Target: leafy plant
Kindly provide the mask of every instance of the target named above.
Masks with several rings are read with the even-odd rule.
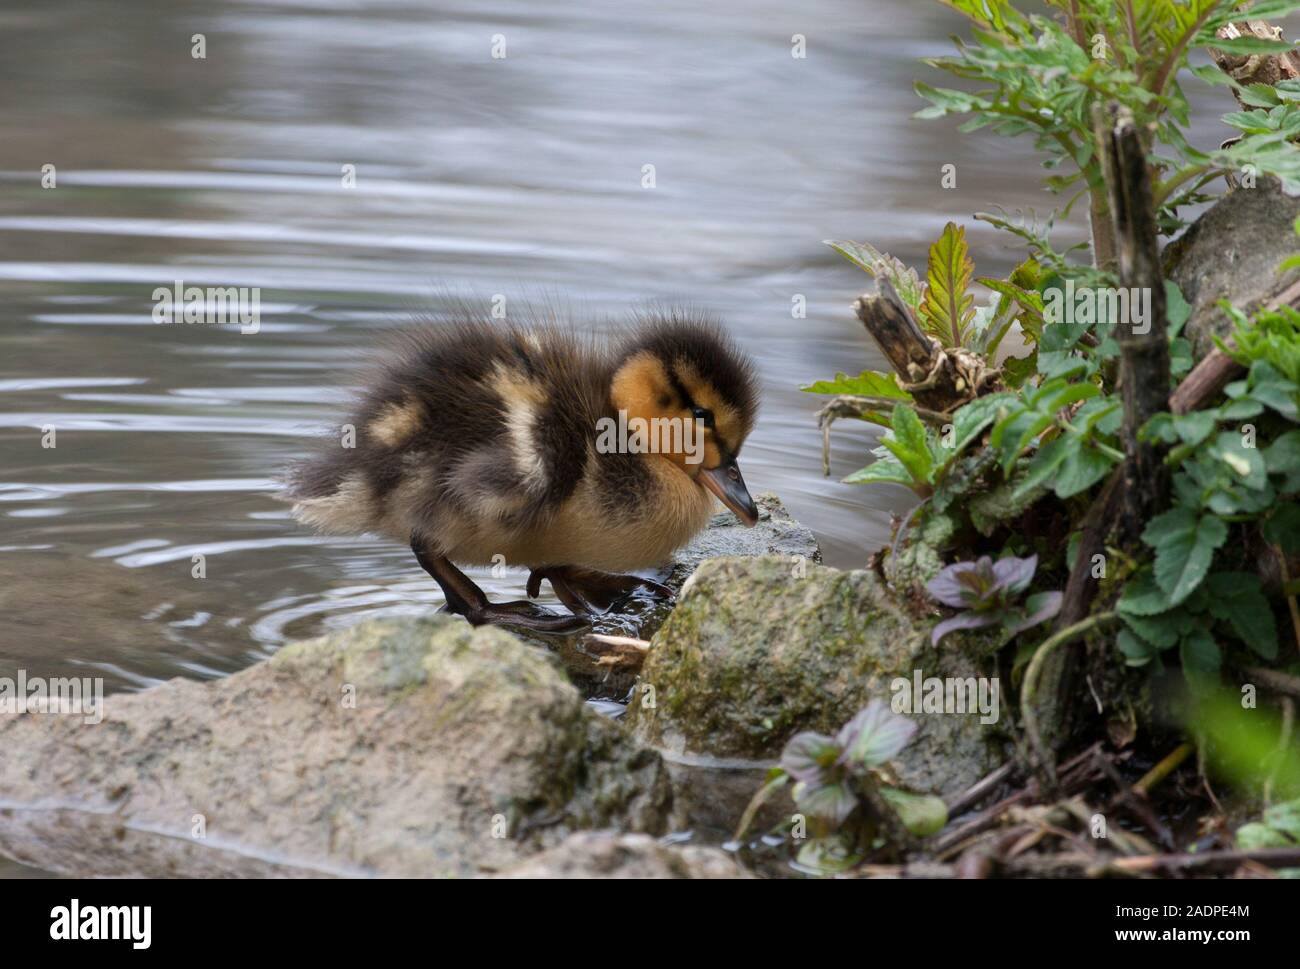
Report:
[[[884,482],[905,485],[922,497],[928,497],[941,485],[959,457],[995,420],[999,407],[1009,398],[1005,393],[976,399],[958,409],[942,433],[925,425],[910,405],[900,403],[894,407],[891,429],[881,441],[882,455],[873,463],[843,479],[847,483],[863,484]]]
[[[1118,635],[1116,645],[1130,667],[1146,665],[1163,652],[1177,647],[1179,659],[1188,681],[1202,688],[1217,678],[1223,660],[1220,642],[1226,635],[1238,639],[1263,659],[1275,660],[1278,650],[1278,638],[1270,606],[1255,575],[1242,572],[1214,572],[1196,583],[1195,590],[1176,605],[1147,568],[1142,570],[1126,584],[1116,608],[1125,625]]]
[[[1245,88],[1214,68],[1192,68],[1191,73],[1210,83],[1231,85],[1241,90],[1251,108],[1226,114],[1223,120],[1243,133],[1230,147],[1205,152],[1192,147],[1181,130],[1189,123],[1189,105],[1178,81],[1192,51],[1212,48],[1231,53],[1270,53],[1291,49],[1285,42],[1246,37],[1224,40],[1215,31],[1242,15],[1233,0],[1045,0],[1050,16],[1024,12],[1009,0],[943,0],[974,23],[974,42],[957,41],[957,55],[928,60],[931,65],[977,85],[972,92],[917,83],[916,90],[929,104],[918,117],[968,116],[963,132],[990,126],[1001,135],[1032,137],[1049,170],[1069,169],[1046,179],[1052,192],[1075,191],[1065,211],[1083,194],[1089,194],[1097,265],[1106,265],[1112,260],[1105,223],[1106,202],[1101,161],[1095,144],[1093,108],[1117,103],[1130,111],[1140,127],[1152,129],[1159,149],[1153,158],[1154,193],[1159,215],[1169,230],[1178,226],[1177,208],[1202,200],[1204,187],[1219,174],[1244,170],[1278,176],[1291,190],[1300,190],[1300,155],[1288,143],[1300,133],[1299,86],[1287,81],[1272,89],[1262,85]],[[1250,8],[1250,18],[1269,19],[1300,9],[1300,0],[1259,0]]]
[[[1219,304],[1234,321],[1234,347],[1228,347],[1221,341],[1216,341],[1220,347],[1239,363],[1250,367],[1256,360],[1266,362],[1289,382],[1300,384],[1300,312],[1289,306],[1260,312],[1252,322],[1244,313],[1227,303]]]
[[[979,282],[995,292],[991,305],[977,308],[971,286],[974,270],[963,228],[950,221],[929,249],[926,278],[923,284],[917,273],[894,258],[865,243],[826,240],[826,244],[877,279],[887,279],[915,317],[921,330],[945,348],[966,348],[979,353],[991,362],[1013,323],[1019,322],[1028,339],[1034,340],[1042,325],[1042,300],[1036,291],[1039,281],[1039,264],[1031,259],[1019,266],[1006,281],[980,277]]]
[[[818,390],[876,401],[862,414],[889,427],[874,462],[845,481],[901,483],[923,498],[921,531],[930,517],[942,519],[952,543],[924,559],[969,555],[971,534],[991,536],[1002,523],[1033,518],[1076,529],[1083,501],[1123,460],[1116,306],[1095,291],[1116,294],[1103,166],[1096,147],[1095,108],[1120,104],[1152,138],[1149,161],[1158,216],[1167,231],[1178,224],[1177,213],[1222,173],[1276,174],[1292,191],[1300,188],[1300,82],[1243,86],[1215,68],[1188,68],[1189,53],[1209,49],[1251,55],[1292,49],[1287,43],[1250,37],[1218,38],[1214,31],[1245,15],[1229,0],[1045,0],[1046,13],[1027,12],[1013,0],[943,0],[974,22],[974,39],[957,42],[957,54],[931,63],[971,83],[964,91],[916,85],[930,105],[921,116],[964,115],[963,131],[989,126],[1001,134],[1032,137],[1047,156],[1050,189],[1088,198],[1095,248],[1091,267],[1054,248],[1049,237],[1055,217],[976,216],[1024,241],[1029,256],[1006,280],[978,278],[993,295],[987,306],[977,305],[971,291],[975,274],[963,230],[951,222],[931,248],[924,278],[871,246],[834,242],[835,248],[876,276],[890,279],[925,332],[944,346],[994,356],[1009,330],[1018,325],[1031,345],[1028,358],[1005,360],[1001,374],[1009,391],[977,399],[950,415],[927,413],[892,376],[867,373],[812,385]],[[1126,557],[1118,582],[1119,648],[1128,663],[1142,666],[1175,647],[1190,680],[1203,687],[1219,670],[1229,647],[1272,661],[1280,648],[1272,603],[1240,554],[1249,531],[1290,552],[1300,552],[1300,388],[1300,312],[1288,307],[1247,315],[1224,305],[1235,326],[1232,343],[1219,345],[1248,370],[1215,407],[1186,414],[1159,414],[1140,433],[1165,453],[1173,501],[1147,523],[1135,561]],[[1060,596],[1017,604],[1030,584],[1006,553],[1026,548],[1014,532],[1007,535],[1002,557],[949,564],[930,585],[932,595],[962,612],[936,627],[935,642],[951,629],[1001,625],[1011,635],[1057,612]],[[1186,70],[1211,83],[1230,85],[1245,107],[1223,117],[1241,135],[1227,147],[1202,152],[1186,140],[1189,108],[1179,83]],[[1164,284],[1171,376],[1175,382],[1193,368],[1192,344],[1181,334],[1192,311],[1176,285]],[[1260,0],[1248,9],[1251,19],[1273,18],[1300,8],[1300,0]],[[1049,492],[1056,500],[1043,509],[1033,505]],[[1284,592],[1300,595],[1300,581],[1292,580]]]
[[[871,244],[848,241],[824,240],[826,244],[876,279],[885,279],[889,281],[905,304],[914,312],[919,309],[924,295],[924,288],[916,271],[906,266],[899,260],[874,248]]]
[[[1055,377],[1035,386],[1026,387],[993,428],[989,445],[999,453],[1004,472],[1008,473],[1030,446],[1050,431],[1027,464],[1026,473],[1019,486],[1020,491],[1025,492],[1050,481],[1053,492],[1063,499],[1085,491],[1106,475],[1123,456],[1114,439],[1121,417],[1119,400],[1112,397],[1102,397],[1100,387],[1092,383],[1071,383],[1066,377]],[[1072,412],[1069,408],[1082,402],[1083,406]]]
[[[821,871],[841,870],[858,862],[876,842],[880,819],[873,815],[869,793],[878,793],[912,834],[921,838],[939,830],[948,822],[945,803],[937,797],[912,794],[882,782],[877,771],[905,748],[916,732],[915,722],[892,712],[882,700],[872,700],[832,737],[814,732],[801,732],[787,741],[778,766],[772,769],[764,786],[756,794],[741,819],[735,839],[742,840],[762,804],[793,779],[792,796],[796,809],[812,823],[812,837],[801,847],[797,859],[807,867]]]
[[[1009,638],[1052,618],[1059,612],[1063,596],[1058,590],[1033,594],[1021,605],[1017,602],[1032,582],[1037,568],[1037,555],[1026,558],[1004,557],[995,562],[987,555],[974,561],[960,562],[946,567],[926,585],[927,591],[940,603],[964,611],[934,626],[931,641],[937,645],[948,633],[958,629],[970,629],[1000,625]]]
[[[1253,331],[1239,319],[1237,360],[1250,366],[1246,377],[1226,387],[1226,401],[1218,407],[1182,415],[1159,414],[1142,429],[1142,438],[1170,446],[1166,462],[1172,469],[1173,507],[1152,519],[1140,538],[1153,551],[1154,561],[1127,583],[1116,607],[1126,626],[1116,643],[1130,665],[1145,665],[1161,652],[1177,645],[1188,678],[1203,683],[1223,664],[1219,635],[1234,638],[1266,661],[1276,659],[1279,647],[1272,609],[1256,574],[1212,569],[1217,555],[1227,545],[1232,527],[1257,520],[1266,539],[1288,549],[1300,547],[1300,511],[1288,499],[1300,490],[1300,430],[1284,430],[1260,447],[1257,424],[1285,428],[1299,419],[1300,385],[1281,374],[1271,361],[1281,361],[1300,351],[1300,334],[1282,314],[1266,314],[1264,332]]]
[[[940,237],[930,248],[927,273],[927,283],[918,313],[918,321],[925,332],[938,340],[945,347],[964,346],[971,322],[975,315],[974,298],[969,292],[974,267],[969,255],[964,230],[949,221]]]

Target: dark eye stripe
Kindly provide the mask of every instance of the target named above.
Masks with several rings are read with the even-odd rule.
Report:
[[[685,407],[693,410],[695,405],[689,393],[677,374],[675,368],[669,367],[667,370],[670,383],[674,391]]]

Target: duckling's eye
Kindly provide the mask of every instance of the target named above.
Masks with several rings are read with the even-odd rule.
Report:
[[[696,406],[692,411],[694,418],[701,420],[706,428],[712,429],[714,426],[714,416],[712,411],[706,408]]]

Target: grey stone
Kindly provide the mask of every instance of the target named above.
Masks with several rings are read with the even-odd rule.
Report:
[[[1245,310],[1254,310],[1300,278],[1300,269],[1278,274],[1279,262],[1300,249],[1294,226],[1300,211],[1300,199],[1286,195],[1276,180],[1262,177],[1254,188],[1234,190],[1215,203],[1181,237],[1168,246],[1164,257],[1171,277],[1193,309],[1183,333],[1192,343],[1195,358],[1199,360],[1214,348],[1213,336],[1226,337],[1232,328],[1228,317],[1216,304],[1223,298]]]
[[[872,698],[891,699],[891,682],[900,677],[910,680],[918,669],[924,677],[996,677],[996,638],[954,633],[934,648],[929,635],[937,617],[927,606],[905,607],[870,571],[843,571],[812,565],[801,575],[783,557],[719,558],[703,563],[685,589],[676,609],[653,639],[627,719],[638,741],[657,747],[674,766],[675,779],[685,769],[712,770],[731,787],[752,792],[790,737],[807,729],[832,734]],[[926,793],[949,794],[963,790],[1004,760],[1004,738],[997,724],[983,725],[978,714],[914,714],[920,729],[893,767],[904,785]],[[753,783],[736,785],[735,774],[748,771]],[[1007,697],[999,695],[1000,714],[1005,716]],[[692,804],[692,818],[697,817],[701,804]]]
[[[289,645],[271,660],[209,684],[178,679],[142,692],[108,696],[102,724],[85,724],[80,716],[0,713],[0,853],[25,865],[84,876],[475,875],[503,869],[584,829],[608,827],[659,834],[667,830],[671,793],[660,757],[636,745],[619,725],[590,712],[553,657],[502,631],[441,617],[429,620],[367,622],[320,639]]]

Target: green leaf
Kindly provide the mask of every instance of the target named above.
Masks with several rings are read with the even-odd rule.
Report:
[[[1070,435],[1070,440],[1075,444],[1068,451],[1061,465],[1053,486],[1056,495],[1063,500],[1085,491],[1108,474],[1114,463],[1113,459],[1078,440],[1074,435]]]
[[[1217,678],[1222,662],[1221,652],[1215,640],[1207,630],[1199,628],[1185,636],[1180,645],[1180,658],[1186,678],[1195,686],[1201,686]]]
[[[1287,503],[1278,506],[1270,517],[1262,523],[1261,532],[1266,541],[1279,546],[1287,555],[1300,554],[1300,506],[1293,503]]]
[[[1014,399],[1014,395],[1007,393],[996,393],[977,398],[959,408],[953,415],[952,451],[954,456],[964,451],[966,447],[987,429],[997,418],[1000,408],[1006,406]]]
[[[959,347],[964,345],[966,333],[974,314],[974,297],[969,292],[974,267],[970,258],[963,228],[949,221],[940,237],[930,248],[927,272],[927,285],[918,313],[918,321],[925,332],[938,340],[944,347]]]
[[[1179,336],[1183,327],[1191,315],[1191,307],[1185,299],[1179,287],[1171,280],[1166,280],[1165,284],[1166,300],[1166,316],[1168,327],[1168,332],[1171,339]]]
[[[912,401],[911,395],[899,386],[896,374],[892,372],[886,373],[871,371],[864,371],[856,376],[849,376],[843,373],[837,373],[834,379],[817,381],[801,388],[805,392],[820,394],[877,397],[907,401]]]
[[[916,483],[931,484],[935,463],[924,425],[911,407],[905,404],[895,406],[892,422],[892,434],[882,439],[881,444],[889,450],[908,471]]]
[[[1180,443],[1195,446],[1206,440],[1217,427],[1216,414],[1212,411],[1194,411],[1183,415],[1175,415],[1168,413],[1157,414],[1141,429],[1140,436],[1143,440],[1156,441],[1170,445]]]
[[[924,838],[936,833],[946,826],[948,819],[948,814],[945,802],[936,796],[916,794],[881,785],[879,792],[884,800],[893,808],[908,831],[916,837]]]
[[[1275,848],[1288,848],[1295,847],[1297,841],[1263,823],[1252,822],[1241,826],[1236,833],[1237,846],[1240,850],[1247,851]]]
[[[869,465],[853,473],[842,479],[843,483],[859,484],[880,483],[890,483],[899,484],[909,487],[914,486],[914,479],[910,472],[899,462],[893,458],[881,458]]]
[[[1140,616],[1122,612],[1121,617],[1130,630],[1152,647],[1161,650],[1170,648],[1178,642],[1184,630],[1177,614],[1164,613],[1153,616]]]
[[[1280,53],[1290,51],[1293,47],[1289,42],[1281,40],[1273,40],[1251,36],[1244,36],[1236,38],[1218,38],[1212,46],[1225,53],[1240,54]]]
[[[1221,519],[1211,515],[1201,516],[1191,508],[1177,507],[1154,518],[1142,533],[1142,540],[1155,550],[1154,576],[1157,584],[1169,597],[1170,605],[1177,605],[1193,592],[1207,574],[1215,552],[1227,539],[1227,527]]]
[[[1218,620],[1227,622],[1239,639],[1266,660],[1275,660],[1278,650],[1278,637],[1271,607],[1261,588],[1258,576],[1241,572],[1223,572],[1210,575],[1206,581],[1206,587],[1209,612]]]
[[[1037,488],[1045,484],[1056,475],[1057,471],[1071,450],[1077,447],[1077,442],[1068,437],[1060,436],[1041,447],[1029,462],[1028,471],[1017,487],[1013,497],[1018,498],[1028,494]]]
[[[1121,629],[1117,636],[1116,643],[1118,649],[1125,658],[1126,665],[1135,667],[1145,665],[1158,655],[1158,650],[1147,642],[1134,635],[1128,629]]]
[[[1263,821],[1273,829],[1282,833],[1300,843],[1300,799],[1273,805],[1264,811]]]
[[[1247,446],[1242,434],[1234,431],[1222,431],[1207,450],[1207,457],[1218,461],[1227,466],[1244,487],[1260,490],[1267,486],[1267,472],[1264,457],[1258,448]]]
[[[1281,435],[1265,448],[1262,455],[1265,467],[1269,473],[1289,474],[1300,470],[1300,430],[1292,430]]]
[[[830,247],[876,279],[886,279],[891,283],[902,300],[915,312],[920,305],[922,297],[922,287],[918,274],[899,260],[874,248],[871,244],[840,240],[822,240]]]
[[[1170,597],[1157,585],[1150,571],[1144,571],[1131,580],[1125,585],[1123,593],[1117,604],[1117,609],[1126,620],[1130,616],[1155,616],[1168,611],[1172,606]]]

